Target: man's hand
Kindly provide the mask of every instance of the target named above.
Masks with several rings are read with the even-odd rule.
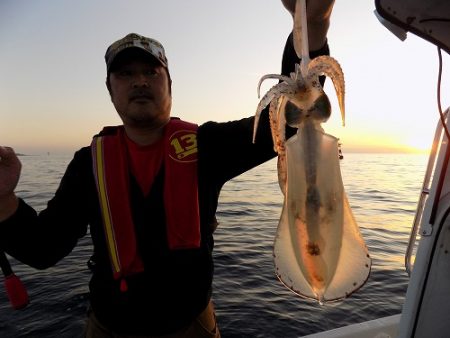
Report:
[[[310,52],[311,51],[317,50],[324,46],[330,22],[330,18],[334,3],[334,0],[306,0],[308,27],[308,38]],[[285,8],[294,16],[296,3],[296,0],[281,0]]]
[[[14,193],[14,189],[15,189],[19,180],[21,169],[21,164],[13,149],[8,147],[4,147],[0,146],[0,222],[11,216],[16,211],[18,204],[18,200]]]

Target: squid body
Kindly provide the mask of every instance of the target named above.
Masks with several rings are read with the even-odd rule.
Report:
[[[295,71],[289,77],[275,74],[266,75],[262,77],[258,86],[258,94],[262,82],[271,77],[281,81],[272,87],[261,100],[256,111],[254,134],[255,139],[260,113],[268,105],[274,148],[278,155],[278,174],[280,187],[285,198],[274,244],[274,258],[276,273],[280,280],[290,289],[301,296],[317,300],[321,303],[345,298],[358,289],[365,283],[370,273],[371,261],[368,251],[352,213],[344,190],[339,163],[338,139],[324,132],[320,124],[326,121],[331,113],[331,105],[319,81],[319,75],[330,76],[337,94],[343,122],[345,118],[344,100],[345,86],[342,69],[336,60],[328,56],[320,56],[310,61],[307,55],[306,17],[299,17],[301,2],[297,5],[294,20],[294,45],[297,51],[300,47],[303,52],[301,63],[296,65]],[[297,129],[297,133],[287,141],[285,137],[286,124]]]

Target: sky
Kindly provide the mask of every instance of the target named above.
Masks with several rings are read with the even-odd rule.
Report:
[[[280,73],[281,56],[285,41],[292,28],[292,19],[279,0],[231,0],[223,1],[189,0],[142,1],[94,0],[0,0],[0,145],[13,147],[17,152],[29,154],[56,153],[69,154],[90,143],[92,136],[106,125],[121,124],[105,86],[106,69],[103,57],[109,44],[131,32],[155,38],[163,43],[168,57],[171,76],[173,100],[172,115],[199,124],[210,120],[229,121],[253,115],[259,101],[256,90],[259,79],[267,73]],[[380,24],[373,13],[375,6],[373,0],[336,0],[328,36],[331,54],[343,67],[346,85],[346,127],[342,126],[335,93],[330,79],[324,87],[332,103],[333,114],[323,125],[325,131],[339,138],[344,151],[382,152],[424,150],[430,147],[438,119],[436,92],[438,68],[437,47],[409,33],[405,42],[401,41]],[[441,99],[443,109],[450,105],[450,56],[443,51],[444,66]],[[262,87],[263,93],[276,83],[268,81]]]

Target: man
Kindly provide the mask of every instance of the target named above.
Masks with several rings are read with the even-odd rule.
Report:
[[[106,51],[107,78],[106,83],[113,104],[123,122],[123,126],[108,127],[94,137],[91,145],[78,151],[69,165],[58,189],[46,208],[39,215],[14,193],[20,174],[20,162],[11,148],[0,146],[0,248],[26,264],[39,269],[50,267],[68,254],[90,226],[94,252],[90,265],[93,273],[90,283],[91,307],[85,337],[220,337],[211,301],[213,232],[216,226],[215,215],[220,189],[228,180],[274,157],[273,147],[267,112],[262,113],[255,144],[251,143],[254,117],[226,123],[209,122],[199,126],[171,117],[171,80],[166,56],[162,45],[155,40],[135,34],[130,34],[111,45]],[[308,2],[309,43],[312,57],[327,53],[326,37],[333,0]],[[298,61],[290,37],[284,51],[282,72],[287,75]],[[293,14],[294,0],[281,0],[286,8]]]

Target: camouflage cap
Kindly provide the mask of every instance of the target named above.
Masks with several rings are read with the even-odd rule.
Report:
[[[145,51],[154,57],[160,62],[162,66],[167,67],[168,65],[167,60],[164,49],[161,43],[154,39],[148,38],[135,33],[130,33],[123,38],[115,42],[109,46],[107,50],[105,55],[105,59],[107,67],[107,72],[109,73],[112,64],[118,54],[126,49],[131,48],[139,48],[144,51]]]

